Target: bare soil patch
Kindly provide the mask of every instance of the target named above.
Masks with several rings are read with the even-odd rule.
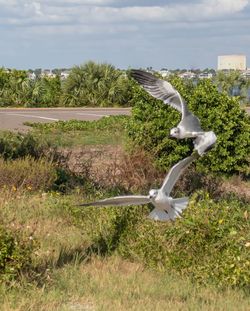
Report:
[[[132,153],[127,153],[121,145],[97,145],[93,146],[86,146],[71,148],[61,148],[59,152],[61,156],[61,160],[69,170],[84,177],[88,178],[101,186],[110,188],[117,187],[124,189],[124,191],[133,192],[143,191],[147,192],[149,188],[160,186],[167,172],[160,172],[153,166],[153,158],[149,154],[142,150],[137,150]],[[174,190],[184,192],[189,195],[198,188],[202,187],[206,189],[217,196],[230,193],[233,193],[240,197],[250,200],[250,186],[249,182],[245,181],[239,176],[235,176],[227,180],[223,180],[195,172],[194,166],[191,165],[183,175],[181,179],[178,181]]]

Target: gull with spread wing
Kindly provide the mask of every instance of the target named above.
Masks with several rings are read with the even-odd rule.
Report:
[[[141,195],[137,195],[119,196],[106,199],[90,203],[79,204],[82,206],[120,206],[139,205],[151,203],[153,204],[154,208],[148,216],[150,219],[162,221],[174,220],[179,217],[183,210],[187,207],[188,201],[188,197],[178,198],[175,199],[169,196],[173,188],[180,176],[193,160],[197,158],[197,154],[194,154],[180,161],[171,168],[164,181],[160,189],[152,189],[149,191],[149,195],[145,196]]]
[[[182,114],[182,118],[180,122],[176,127],[171,129],[170,136],[178,139],[189,138],[194,138],[194,147],[200,155],[204,154],[213,147],[217,139],[215,133],[212,131],[205,131],[201,128],[200,121],[194,114],[190,112],[184,100],[175,88],[168,82],[162,79],[157,78],[151,73],[140,70],[133,69],[131,72],[131,76],[150,94],[154,97],[163,101],[164,103],[169,105],[180,112]]]

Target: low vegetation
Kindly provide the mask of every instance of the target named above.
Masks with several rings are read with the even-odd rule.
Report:
[[[78,219],[85,230],[89,230],[88,234],[93,236],[94,246],[100,254],[111,254],[115,252],[128,260],[143,262],[146,266],[156,269],[175,271],[183,275],[188,276],[204,284],[212,283],[224,286],[232,286],[248,288],[250,283],[249,264],[250,249],[249,222],[250,205],[235,199],[224,199],[219,202],[215,202],[205,193],[198,192],[191,197],[191,201],[188,208],[185,212],[183,218],[172,224],[164,224],[152,222],[146,218],[149,212],[149,207],[124,208],[120,210],[116,208],[104,208],[97,211],[95,207],[82,210],[75,210]]]
[[[37,159],[44,155],[48,153],[48,152],[51,147],[48,141],[39,135],[35,136],[35,135],[29,133],[25,134],[9,132],[0,132],[0,152],[1,156],[4,160],[22,158],[29,156],[33,158]]]
[[[121,141],[125,140],[125,136],[124,127],[128,119],[128,116],[113,116],[111,117],[104,117],[99,120],[94,122],[74,120],[68,121],[60,121],[52,123],[34,123],[26,122],[25,124],[32,127],[37,130],[37,136],[41,138],[42,136],[42,141],[46,141],[48,145],[52,146],[63,147],[67,147],[89,145],[114,145],[121,144]]]
[[[0,285],[3,280],[7,284],[19,276],[22,271],[28,271],[32,266],[32,255],[35,250],[34,242],[26,236],[24,236],[23,231],[19,230],[14,231],[6,229],[7,228],[0,223]]]
[[[228,287],[220,288],[208,284],[200,286],[184,275],[178,275],[173,268],[154,265],[161,260],[158,256],[163,249],[158,246],[164,247],[164,256],[167,252],[163,240],[170,246],[172,238],[176,246],[178,238],[187,239],[179,242],[179,251],[176,255],[175,260],[179,258],[181,251],[181,245],[199,245],[198,240],[202,241],[202,235],[207,231],[199,229],[196,212],[193,218],[194,228],[186,219],[180,220],[185,227],[181,230],[181,223],[177,224],[174,236],[170,236],[171,228],[176,225],[168,225],[164,236],[158,235],[166,225],[153,223],[146,220],[146,210],[135,206],[131,211],[120,209],[111,209],[89,210],[81,211],[73,205],[83,200],[82,194],[64,195],[57,193],[18,194],[10,196],[7,192],[2,192],[0,202],[1,219],[4,219],[4,227],[13,232],[22,233],[23,244],[27,245],[29,252],[25,255],[27,266],[21,266],[15,278],[11,278],[8,282],[2,279],[0,287],[0,301],[2,310],[75,310],[87,308],[95,310],[152,310],[152,306],[157,310],[166,310],[170,308],[174,310],[242,310],[247,310],[249,303],[249,292],[240,290],[236,285],[234,289]],[[101,246],[109,240],[108,252]],[[132,225],[135,229],[135,237],[130,231]],[[134,246],[128,257],[128,246]],[[128,233],[127,240],[130,244],[125,246],[125,237]],[[100,230],[102,234],[103,244],[100,241]],[[190,256],[192,259],[192,251],[187,248]],[[234,232],[230,237],[236,239]],[[148,269],[143,262],[152,267]],[[118,233],[119,223],[122,229]],[[187,232],[187,229],[191,231],[189,236]],[[192,242],[191,237],[197,240]],[[209,243],[213,245],[212,238]],[[208,259],[213,258],[213,253]],[[32,261],[27,260],[31,257]],[[186,261],[181,260],[182,264]]]
[[[225,176],[197,169],[193,164],[173,190],[173,195],[190,195],[190,202],[181,219],[173,223],[158,223],[146,218],[152,206],[140,206],[113,208],[82,208],[76,204],[116,195],[130,193],[147,193],[149,188],[160,185],[165,174],[164,165],[161,170],[153,164],[155,153],[145,148],[134,148],[130,142],[126,152],[123,147],[128,129],[132,133],[129,117],[119,116],[106,118],[93,122],[68,121],[42,125],[30,124],[34,129],[27,134],[2,133],[0,137],[0,288],[0,302],[2,310],[153,310],[181,310],[247,310],[250,302],[250,221],[250,210],[249,197],[233,193],[231,187],[227,192],[222,186]],[[70,149],[70,154],[61,142],[76,133],[88,137],[91,144],[80,147],[77,141]],[[242,121],[238,135],[244,135],[246,118]],[[59,144],[53,136],[55,130],[63,138]],[[143,133],[148,141],[153,141],[152,131]],[[103,133],[107,138],[100,143],[98,139]],[[189,150],[189,144],[183,146],[185,153]],[[201,165],[205,168],[208,162],[204,161]],[[242,141],[243,155],[246,147]]]
[[[54,185],[57,179],[57,173],[56,166],[50,162],[43,159],[36,160],[31,157],[27,157],[22,159],[10,160],[5,161],[2,159],[0,159],[0,188],[9,189],[15,191],[19,190],[38,191],[45,191],[51,189]]]

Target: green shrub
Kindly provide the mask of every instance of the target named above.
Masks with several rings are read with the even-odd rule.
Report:
[[[77,120],[63,121],[59,121],[51,123],[34,123],[26,122],[25,124],[34,128],[44,130],[59,129],[66,132],[69,131],[77,131],[96,130],[100,130],[104,131],[107,130],[118,131],[124,128],[125,125],[128,119],[128,116],[122,115],[116,115],[118,116],[114,116],[102,117],[101,119],[94,121],[83,121]]]
[[[194,196],[182,219],[178,221],[173,225],[151,224],[145,221],[138,224],[133,233],[130,230],[124,241],[121,241],[120,253],[127,257],[135,257],[152,266],[162,266],[166,269],[173,269],[177,271],[181,274],[186,274],[203,283],[210,282],[225,286],[229,285],[247,287],[250,283],[250,255],[249,244],[250,238],[249,231],[250,227],[249,223],[248,214],[250,210],[250,205],[245,205],[236,200],[231,199],[222,201],[217,203],[205,196],[198,201]]]
[[[69,76],[63,84],[62,88],[63,94],[62,92],[61,103],[65,106],[97,106],[101,107],[116,106],[128,106],[132,95],[131,91],[130,82],[127,77],[122,71],[115,69],[115,67],[109,64],[97,64],[91,61],[90,61],[80,66],[74,66],[70,72]]]
[[[203,130],[213,130],[217,136],[217,140],[216,147],[198,161],[197,165],[200,171],[231,174],[238,172],[248,173],[249,167],[250,141],[250,119],[246,112],[241,109],[237,98],[230,97],[224,93],[219,93],[215,85],[209,80],[202,80],[196,87],[186,83],[182,80],[177,78],[172,78],[170,81],[187,102],[191,111],[200,118]],[[179,112],[160,101],[155,99],[138,86],[134,86],[134,105],[132,111],[132,116],[127,128],[127,132],[130,139],[134,145],[140,145],[155,156],[157,164],[161,167],[165,169],[171,166],[181,159],[190,154],[193,149],[193,144],[191,139],[179,140],[169,138],[170,129],[179,123],[181,116]]]
[[[31,95],[29,99],[25,104],[26,107],[55,107],[60,105],[60,98],[62,91],[61,85],[61,81],[59,76],[53,77],[48,77],[44,76],[39,78],[34,81],[32,86]]]
[[[8,230],[1,225],[0,226],[0,281],[9,281],[17,277],[21,271],[26,271],[31,266],[32,262],[32,253],[34,249],[34,241],[26,237],[26,238],[22,236],[21,232],[14,233]]]
[[[9,159],[13,159],[22,158],[28,156],[38,159],[45,153],[47,152],[50,147],[48,143],[44,141],[30,133],[25,134],[9,132],[0,132],[0,154],[5,160]]]
[[[146,218],[149,212],[148,206],[109,208],[86,208],[75,211],[78,220],[93,239],[93,250],[102,254],[109,254],[116,251],[125,258],[142,262],[148,267],[166,270],[174,270],[183,275],[187,275],[202,283],[210,282],[222,286],[233,286],[249,288],[250,280],[250,224],[249,219],[250,205],[233,198],[225,199],[215,203],[207,194],[201,192],[195,194],[191,199],[190,203],[182,218],[172,223],[166,223],[154,222]]]

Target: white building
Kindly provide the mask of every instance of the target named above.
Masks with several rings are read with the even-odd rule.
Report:
[[[218,65],[217,69],[220,70],[242,70],[240,71],[246,70],[246,56],[244,55],[238,54],[240,55],[224,55],[218,56]]]
[[[167,70],[163,69],[157,72],[164,78],[169,76],[170,74],[171,73]]]
[[[199,79],[209,79],[213,78],[213,74],[211,73],[203,72],[205,73],[201,73],[198,75]]]
[[[61,72],[60,76],[61,80],[63,80],[67,79],[69,75],[69,71],[65,71]]]
[[[46,69],[42,71],[41,76],[41,77],[45,77],[54,78],[56,77],[56,74],[52,73],[53,72],[49,69]]]
[[[192,79],[196,77],[196,74],[190,71],[186,71],[186,72],[179,74],[179,77],[185,79]]]
[[[32,73],[28,73],[28,78],[32,80],[35,80],[36,79],[36,75],[33,71]]]
[[[243,71],[241,75],[246,78],[250,78],[250,68],[248,68],[244,71]]]

